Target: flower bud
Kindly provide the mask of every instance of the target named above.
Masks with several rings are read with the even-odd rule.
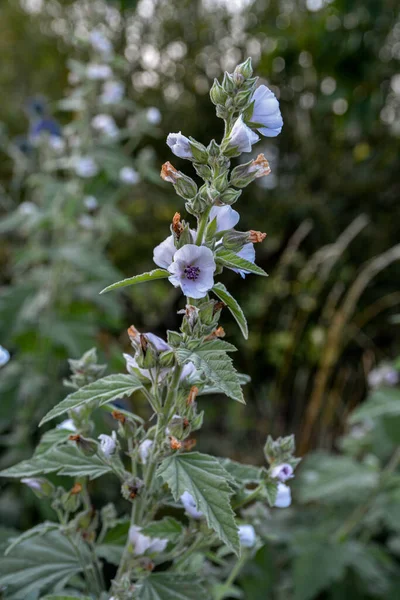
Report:
[[[160,174],[161,178],[165,181],[175,184],[179,178],[181,178],[182,175],[169,161],[165,163],[162,166]]]
[[[288,508],[291,504],[291,491],[289,487],[283,483],[278,483],[277,494],[274,505],[276,507],[283,508]]]
[[[240,232],[232,229],[227,231],[223,236],[222,240],[224,248],[233,252],[238,252],[242,249],[245,244],[249,243],[249,232]]]
[[[218,105],[224,105],[228,97],[228,95],[225,91],[223,87],[218,81],[217,79],[214,79],[214,82],[210,90],[210,97],[213,104]]]
[[[208,161],[208,153],[206,147],[192,138],[190,138],[190,146],[193,158],[194,161],[202,164],[206,164]]]
[[[22,478],[21,482],[28,486],[34,493],[37,497],[41,499],[52,495],[54,491],[54,487],[47,479],[43,478]]]
[[[268,161],[263,154],[259,154],[256,159],[235,167],[232,171],[230,180],[230,184],[236,187],[243,188],[245,187],[257,178],[269,175],[271,171]]]
[[[287,481],[289,479],[293,478],[294,474],[293,468],[290,464],[286,463],[284,463],[276,466],[272,468],[271,472],[271,476],[274,478],[278,479],[279,481],[283,483]]]
[[[249,105],[252,95],[252,89],[244,89],[242,90],[236,94],[235,99],[235,108],[238,110],[244,110]]]
[[[197,509],[196,502],[192,495],[187,491],[185,491],[180,498],[183,505],[187,514],[192,518],[197,520],[203,518],[204,514]]]
[[[197,386],[192,386],[189,392],[186,403],[188,407],[194,404],[196,400],[199,390]]]
[[[163,164],[161,172],[161,176],[163,180],[169,182],[173,184],[176,191],[179,195],[185,199],[191,199],[196,195],[197,191],[197,185],[192,179],[181,172],[175,169],[171,163],[168,162]]]
[[[163,352],[159,355],[159,363],[162,368],[168,368],[174,366],[175,362],[175,356],[174,351],[171,350]]]
[[[234,190],[233,188],[229,188],[223,192],[220,196],[220,201],[224,204],[231,205],[237,201],[241,194],[241,190]]]
[[[85,438],[79,434],[69,435],[69,440],[75,442],[80,451],[87,456],[92,456],[97,453],[98,448],[98,444],[93,440]]]
[[[256,540],[256,535],[253,526],[249,525],[241,525],[238,529],[240,543],[242,547],[251,548],[255,546]]]
[[[228,184],[228,177],[229,171],[225,170],[221,173],[214,179],[213,184],[215,188],[218,192],[223,192],[226,188]]]
[[[198,164],[194,163],[193,165],[196,172],[198,176],[202,178],[203,180],[208,181],[212,179],[212,172],[209,166],[204,164]]]
[[[166,431],[167,435],[180,439],[182,437],[184,429],[185,429],[184,424],[184,419],[180,415],[176,414],[171,418],[168,424]],[[171,442],[171,437],[170,440]]]
[[[251,77],[253,73],[252,64],[251,58],[249,57],[246,61],[236,66],[234,73],[240,73],[246,79]]]
[[[241,114],[235,122],[227,140],[225,142],[222,149],[224,154],[229,157],[239,156],[242,152],[249,152],[252,150],[252,146],[261,138],[244,123],[242,115]]]
[[[167,138],[167,144],[171,149],[174,154],[179,157],[185,159],[192,159],[193,155],[189,139],[180,132],[178,133],[170,133]]]
[[[116,432],[112,430],[112,436],[110,436],[105,434],[101,434],[97,437],[100,441],[100,446],[101,450],[105,457],[109,458],[113,454],[115,453],[117,447],[116,436]]]
[[[225,72],[224,75],[222,83],[222,87],[225,92],[227,95],[231,95],[235,90],[236,86],[232,76],[229,73]]]
[[[123,483],[121,487],[121,493],[123,497],[127,500],[133,501],[139,495],[142,488],[143,488],[144,484],[142,480],[138,478],[131,478]]]
[[[248,233],[248,238],[249,242],[253,243],[261,243],[265,239],[267,234],[259,231],[251,230]]]

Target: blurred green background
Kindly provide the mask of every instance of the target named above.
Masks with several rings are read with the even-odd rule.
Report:
[[[249,322],[250,340],[244,341],[227,314],[222,321],[228,337],[238,346],[236,366],[253,379],[246,387],[247,407],[238,406],[220,397],[204,401],[207,422],[197,441],[202,450],[253,463],[262,462],[262,447],[267,433],[276,436],[294,432],[301,455],[315,449],[337,452],[337,438],[345,432],[347,415],[366,397],[368,373],[383,361],[390,361],[400,353],[399,330],[400,277],[399,252],[400,132],[400,17],[396,0],[163,0],[120,1],[2,0],[0,7],[0,88],[2,92],[0,120],[9,139],[25,134],[28,125],[23,107],[30,96],[44,95],[62,124],[67,118],[56,110],[68,84],[68,57],[84,61],[84,53],[76,39],[87,18],[106,22],[113,30],[117,50],[124,59],[125,79],[131,101],[142,108],[157,107],[163,116],[155,131],[143,132],[131,154],[151,157],[152,168],[135,189],[118,197],[118,206],[130,226],[110,233],[103,250],[110,266],[127,276],[152,268],[152,248],[166,237],[174,211],[184,212],[183,202],[157,178],[157,169],[168,160],[192,176],[190,165],[173,157],[164,140],[169,132],[180,131],[204,143],[221,136],[221,125],[207,94],[213,79],[251,55],[255,73],[278,94],[285,125],[279,138],[261,140],[254,153],[264,152],[271,164],[272,174],[245,190],[236,207],[241,214],[240,229],[258,229],[268,234],[265,242],[257,247],[257,261],[270,275],[268,280],[226,274],[224,282],[241,304]],[[126,327],[132,323],[140,330],[161,334],[178,326],[179,294],[166,283],[142,286],[113,299],[119,313],[103,322],[100,314],[89,346],[87,336],[78,349],[82,352],[95,344],[115,368],[123,368],[119,352],[127,346]],[[3,295],[14,282],[13,254],[21,249],[21,241],[3,233],[0,249],[0,284]],[[0,213],[4,218],[9,212],[8,196],[16,196],[12,160],[4,152],[0,164]],[[61,380],[67,373],[68,347],[60,343],[57,350],[61,366],[51,402],[62,397]],[[6,334],[4,315],[0,341],[16,358],[27,349],[12,332]],[[2,423],[2,444],[7,450],[12,427],[9,414]],[[20,441],[18,452],[13,449],[4,466],[30,450]],[[358,598],[353,590],[351,597],[339,589],[332,598]],[[3,386],[2,395],[12,401],[13,392]]]

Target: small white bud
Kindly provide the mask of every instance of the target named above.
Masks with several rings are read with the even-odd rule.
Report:
[[[97,437],[100,441],[100,446],[103,453],[107,458],[111,456],[115,452],[116,448],[116,433],[117,432],[113,431],[111,436],[105,434],[101,434]]]
[[[192,495],[186,490],[180,498],[183,505],[187,514],[191,517],[196,520],[200,519],[204,516],[202,512],[197,510],[195,501]]]
[[[149,439],[145,439],[139,446],[139,454],[142,464],[146,464],[149,455],[150,449],[153,444],[153,441]]]
[[[291,491],[289,487],[283,483],[278,483],[277,494],[274,506],[281,508],[288,508],[291,504]]]
[[[256,542],[256,536],[255,531],[252,525],[241,525],[238,529],[240,544],[244,547],[250,548],[254,546]]]

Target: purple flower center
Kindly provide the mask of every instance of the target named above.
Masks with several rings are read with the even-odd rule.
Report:
[[[194,281],[198,279],[200,272],[200,268],[196,266],[188,265],[184,270],[184,274],[187,279]]]

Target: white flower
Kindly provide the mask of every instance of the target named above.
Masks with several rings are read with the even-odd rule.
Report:
[[[107,458],[111,456],[115,452],[116,448],[116,433],[117,432],[113,431],[111,436],[105,434],[101,434],[97,437],[100,441],[101,450]]]
[[[119,103],[122,99],[124,94],[125,88],[124,84],[122,82],[114,81],[106,81],[103,86],[102,94],[100,96],[100,101],[104,104],[115,104]]]
[[[187,362],[183,367],[181,373],[180,379],[181,381],[190,380],[192,376],[196,374],[197,370],[195,366],[192,362]]]
[[[112,53],[113,49],[111,42],[108,39],[101,31],[97,30],[93,30],[90,34],[89,38],[93,49],[104,55],[109,55]]]
[[[98,207],[98,203],[97,199],[93,196],[85,196],[85,198],[83,200],[84,206],[85,206],[87,210],[92,211],[96,210]]]
[[[187,514],[194,519],[200,519],[203,517],[203,513],[197,510],[195,501],[192,495],[186,490],[180,498],[183,505]]]
[[[258,135],[254,132],[244,123],[242,115],[240,115],[236,121],[233,127],[229,137],[229,147],[237,149],[238,152],[250,152],[252,149],[252,145],[256,143],[260,139]]]
[[[378,367],[370,371],[367,378],[369,386],[373,388],[376,388],[383,385],[394,386],[399,383],[399,374],[391,365],[383,364]]]
[[[256,535],[253,526],[249,525],[241,525],[238,529],[240,544],[244,547],[250,548],[254,546],[256,542]]]
[[[256,126],[257,130],[263,135],[267,137],[275,137],[282,131],[283,121],[280,111],[278,100],[270,89],[264,85],[260,85],[253,94],[252,99],[254,102],[253,113],[250,120],[254,123],[261,126]]]
[[[151,538],[141,533],[142,528],[135,526],[131,526],[129,530],[129,540],[133,547],[133,553],[138,556],[142,555],[147,552],[148,554],[152,554],[157,553],[164,551],[168,543],[168,539],[156,538]]]
[[[38,209],[38,207],[32,202],[28,201],[24,201],[19,205],[18,209],[20,213],[27,216],[30,215],[37,213]]]
[[[174,243],[174,239],[173,235],[170,235],[162,242],[154,248],[153,255],[153,261],[159,266],[166,269],[170,266],[173,261],[174,254],[177,251]],[[195,239],[196,233],[194,230],[190,230],[193,242]]]
[[[226,205],[222,206],[213,206],[211,209],[209,218],[210,222],[215,218],[217,223],[217,232],[226,230],[234,228],[239,221],[240,217],[239,213],[230,206]]]
[[[188,159],[193,158],[192,152],[189,139],[185,136],[179,132],[177,133],[170,133],[167,138],[167,144],[175,155],[181,158]]]
[[[85,214],[79,217],[78,222],[81,227],[87,230],[92,230],[94,227],[95,222],[93,218],[89,215]]]
[[[271,476],[278,479],[282,482],[286,482],[289,479],[293,478],[293,473],[294,473],[293,469],[291,465],[287,463],[283,463],[279,465],[278,465],[273,468],[271,472]]]
[[[114,119],[110,115],[106,114],[97,114],[92,120],[92,124],[93,128],[107,136],[107,137],[114,138],[118,136],[119,131]]]
[[[87,65],[86,71],[86,75],[88,79],[95,80],[104,80],[110,78],[112,75],[112,71],[109,65],[93,63]]]
[[[254,246],[252,243],[248,243],[243,246],[242,250],[241,250],[235,254],[238,254],[236,255],[252,263],[256,262],[255,261],[255,251]],[[232,269],[232,270],[241,275],[242,278],[245,278],[246,274],[250,273],[244,269]]]
[[[139,446],[138,450],[139,454],[142,464],[146,464],[149,454],[150,449],[153,444],[153,441],[149,439],[145,439]]]
[[[55,151],[55,152],[60,153],[65,150],[65,142],[62,137],[53,135],[50,135],[48,139],[49,146]]]
[[[76,159],[75,164],[75,171],[78,176],[85,178],[89,178],[97,175],[99,170],[97,165],[93,158],[89,156],[81,157]]]
[[[291,504],[291,492],[290,487],[282,483],[278,483],[276,500],[274,506],[281,508],[288,508]]]
[[[138,370],[143,376],[152,381],[156,376],[157,372],[157,368],[149,369],[144,369],[139,366],[135,358],[135,357],[125,353],[123,355],[125,359],[127,371],[132,374],[136,374]],[[148,332],[148,333],[143,334],[147,339],[153,346],[158,353],[166,351],[171,350],[171,347],[161,338],[152,333]],[[160,369],[159,374],[160,378],[163,378],[168,372],[168,368]],[[140,337],[138,332],[138,345],[140,342]]]
[[[158,108],[155,107],[151,107],[147,109],[146,114],[146,118],[149,123],[153,125],[158,125],[161,121],[161,113]]]
[[[0,345],[0,367],[1,367],[8,363],[10,359],[10,353],[5,348]]]
[[[22,477],[21,482],[28,486],[31,490],[41,491],[42,487],[41,481],[40,479],[30,478],[23,478]]]
[[[216,266],[212,251],[208,248],[204,246],[199,246],[192,244],[187,244],[175,252],[173,262],[167,269],[171,274],[169,281],[176,287],[181,287],[182,291],[185,295],[196,299],[204,297],[214,284],[214,280],[213,276]]]
[[[137,171],[132,168],[133,167],[125,166],[120,170],[119,175],[120,180],[124,183],[133,185],[138,183],[140,180],[140,176]]]
[[[77,429],[72,419],[70,418],[65,420],[56,426],[57,429],[63,429],[68,431],[75,432],[77,431]]]

